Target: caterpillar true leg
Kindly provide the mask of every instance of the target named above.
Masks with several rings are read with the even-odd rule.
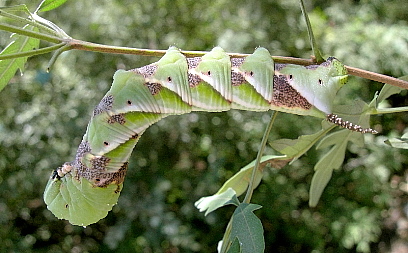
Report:
[[[350,129],[348,130],[364,133],[370,133],[375,134],[379,133],[375,130],[370,128],[364,128],[359,125],[349,122],[350,121],[345,121],[337,115],[333,114],[328,114],[326,119],[330,122],[339,126],[343,128]]]

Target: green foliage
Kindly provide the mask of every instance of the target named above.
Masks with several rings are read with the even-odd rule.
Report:
[[[236,209],[232,217],[232,223],[230,237],[234,239],[237,238],[239,242],[240,247],[240,251],[233,251],[231,252],[254,253],[258,253],[264,252],[265,247],[265,243],[263,237],[263,228],[261,222],[257,216],[252,212],[262,207],[254,204],[241,203]]]
[[[408,149],[408,133],[405,133],[405,134],[400,137],[402,138],[392,138],[384,142],[387,144],[395,148],[397,148]]]
[[[19,58],[3,60],[0,60],[0,91],[5,87],[13,76],[14,76],[19,68],[22,73],[24,70],[24,66],[27,60],[27,57],[23,57]],[[12,38],[13,40],[0,54],[1,55],[19,53],[38,48],[40,41],[37,39],[32,38],[20,35],[14,34]],[[37,29],[31,26],[25,26],[24,29],[31,31],[36,31]]]
[[[214,252],[221,235],[231,214],[228,206],[204,217],[191,204],[203,196],[212,194],[239,169],[254,159],[269,114],[235,111],[219,114],[194,113],[178,117],[170,117],[150,128],[144,135],[133,154],[121,199],[109,216],[98,224],[82,229],[55,219],[42,202],[42,192],[50,172],[64,161],[72,159],[93,108],[109,87],[116,68],[134,68],[155,60],[145,57],[106,55],[82,52],[69,52],[60,56],[50,74],[44,72],[50,56],[39,56],[28,62],[24,76],[16,76],[0,94],[1,106],[0,138],[1,142],[0,169],[1,251],[49,252],[80,251],[94,252],[103,250],[160,252],[165,251]],[[345,155],[345,162],[341,169],[335,171],[316,208],[308,208],[309,190],[314,165],[325,152],[310,149],[305,156],[282,169],[268,168],[252,202],[265,206],[255,213],[263,222],[266,251],[295,252],[367,252],[390,243],[389,234],[398,240],[398,232],[387,227],[387,221],[397,226],[388,214],[402,212],[401,203],[406,203],[403,189],[407,160],[404,151],[384,145],[386,138],[400,136],[405,131],[407,121],[403,113],[372,117],[371,125],[382,130],[379,136],[366,135],[364,148],[349,142]],[[187,50],[207,50],[218,44],[228,51],[251,52],[260,44],[275,54],[308,57],[311,53],[297,1],[218,1],[213,5],[198,1],[107,1],[69,1],[58,9],[44,13],[44,17],[58,24],[73,37],[106,44],[164,49],[173,44]],[[322,1],[306,7],[312,11],[311,21],[322,51],[335,56],[347,64],[397,76],[404,74],[406,62],[407,6],[398,1],[347,2]],[[280,115],[270,139],[294,138],[320,130],[320,120],[292,115]],[[336,104],[351,104],[357,96],[369,102],[380,85],[352,78],[337,98]],[[407,103],[404,94],[391,96],[378,110],[392,109]],[[6,36],[0,36],[1,46],[7,45]],[[35,9],[37,3],[28,2],[30,10]]]
[[[37,11],[42,12],[44,12],[52,10],[58,7],[66,2],[68,0],[43,0],[37,9]]]

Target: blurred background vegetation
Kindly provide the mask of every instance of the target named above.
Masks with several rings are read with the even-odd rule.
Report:
[[[29,59],[23,76],[17,75],[0,94],[0,252],[7,252],[159,252],[214,252],[234,208],[225,207],[206,217],[193,206],[200,197],[213,194],[225,181],[242,167],[254,159],[270,113],[234,111],[223,113],[198,113],[169,117],[148,129],[134,151],[125,183],[119,202],[105,219],[84,229],[56,219],[47,209],[42,199],[44,187],[52,170],[73,158],[93,109],[109,88],[115,71],[119,68],[131,69],[153,62],[158,58],[104,54],[71,50],[61,56],[48,74],[45,70],[51,54]],[[314,165],[324,153],[313,150],[292,165],[279,170],[268,170],[263,182],[255,192],[253,202],[264,206],[256,214],[261,218],[265,230],[266,252],[404,252],[408,251],[407,152],[383,145],[386,137],[402,135],[407,128],[408,118],[406,113],[372,117],[372,125],[381,130],[379,136],[365,135],[367,145],[363,148],[350,146],[343,168],[335,172],[316,208],[308,208],[308,193]],[[43,17],[56,23],[74,38],[111,45],[158,49],[167,49],[171,44],[186,50],[209,50],[217,44],[229,52],[252,53],[256,46],[266,47],[275,55],[309,58],[311,52],[304,23],[297,0],[219,0],[215,1],[171,0],[131,1],[127,0],[70,1],[55,10],[43,13]],[[328,0],[306,1],[314,31],[325,56],[333,55],[348,65],[395,76],[407,75],[408,51],[408,2],[397,0],[344,1]],[[320,119],[280,114],[270,139],[293,138],[316,131],[320,126]],[[337,103],[351,103],[359,97],[368,102],[383,85],[353,77],[341,91]],[[0,1],[1,7],[25,3],[33,12],[38,4],[34,1]],[[406,91],[388,101],[391,106],[407,105]],[[0,32],[0,50],[8,44],[9,34]]]

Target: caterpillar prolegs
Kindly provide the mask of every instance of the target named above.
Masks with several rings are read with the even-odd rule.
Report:
[[[104,218],[117,202],[123,183],[131,153],[140,137],[149,126],[169,115],[188,113],[192,111],[208,111],[215,112],[236,109],[255,111],[275,110],[302,115],[309,115],[322,118],[326,117],[330,122],[355,131],[375,133],[373,129],[364,129],[356,125],[346,123],[332,113],[331,105],[337,92],[347,80],[347,72],[343,64],[333,57],[321,64],[304,67],[290,64],[275,64],[267,50],[263,48],[256,49],[254,53],[244,58],[231,58],[218,46],[202,57],[186,58],[176,47],[170,47],[167,52],[158,62],[142,67],[126,71],[120,69],[115,74],[111,88],[94,110],[86,131],[73,162],[66,163],[53,172],[45,189],[44,198],[46,204],[56,217],[69,220],[71,224],[85,226]]]

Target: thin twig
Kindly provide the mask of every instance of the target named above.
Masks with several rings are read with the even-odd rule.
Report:
[[[349,75],[357,76],[360,77],[371,80],[389,84],[395,86],[406,89],[408,89],[408,82],[403,80],[392,77],[374,72],[369,71],[356,68],[348,66],[345,66],[347,70]]]
[[[166,50],[160,50],[142,49],[125,47],[121,47],[111,46],[100,44],[83,41],[74,39],[67,39],[66,42],[70,47],[71,49],[75,49],[89,51],[118,54],[126,54],[148,56],[155,56],[159,57],[163,56],[166,52]],[[345,66],[348,71],[348,74],[364,78],[371,80],[389,84],[395,86],[403,88],[408,89],[408,82],[403,80],[388,76],[352,67],[348,66]],[[272,57],[276,63],[281,63],[303,65],[305,66],[315,64],[314,59],[308,59],[289,57],[276,56],[272,56]],[[202,51],[180,51],[187,57],[197,57],[202,56],[208,52]],[[250,54],[245,54],[227,53],[231,57],[245,57]]]
[[[55,36],[42,34],[42,33],[26,30],[20,27],[1,23],[0,26],[0,30],[4,30],[26,36],[39,39],[58,44],[62,42],[67,44],[66,50],[72,49],[115,54],[126,54],[148,56],[155,56],[162,57],[166,52],[166,50],[159,50],[143,49],[124,47],[111,46],[89,42],[68,38],[59,38]],[[406,89],[408,89],[408,82],[400,79],[348,66],[344,66],[347,68],[349,74],[375,81],[388,84]],[[308,65],[316,64],[314,59],[306,59],[290,57],[272,56],[272,57],[276,63],[294,64],[307,66]],[[202,51],[180,51],[187,57],[197,57],[202,56],[208,52]],[[248,54],[229,53],[228,55],[232,57],[246,57]],[[23,55],[27,57],[31,55]],[[36,52],[32,55],[38,54]]]
[[[105,53],[118,54],[125,54],[147,56],[151,56],[162,57],[168,50],[161,50],[143,49],[126,47],[122,47],[112,46],[100,44],[74,39],[65,39],[64,41],[69,45],[71,49],[75,49],[79,50]],[[306,59],[290,57],[276,56],[272,56],[273,60],[278,63],[288,63],[300,65],[311,65],[316,63],[311,59]],[[181,50],[181,53],[188,57],[200,57],[209,52],[205,51],[187,51]],[[231,57],[241,58],[249,55],[250,54],[226,53]]]
[[[10,32],[22,35],[29,37],[35,38],[54,43],[59,43],[63,41],[64,40],[60,38],[55,36],[50,35],[46,35],[42,33],[26,30],[20,27],[15,26],[2,23],[0,23],[0,30],[4,30]]]
[[[270,132],[278,114],[278,112],[277,111],[273,111],[272,117],[264,133],[259,150],[257,154],[256,162],[254,168],[252,172],[251,179],[249,182],[249,184],[247,192],[243,201],[243,203],[248,203],[249,205],[254,189],[254,184],[256,172],[260,169],[259,168],[261,161],[267,142]]]
[[[31,57],[31,56],[43,54],[51,52],[56,50],[64,46],[65,44],[66,43],[61,43],[55,45],[39,49],[15,53],[10,54],[0,55],[0,60],[13,59],[13,58],[26,57]]]

